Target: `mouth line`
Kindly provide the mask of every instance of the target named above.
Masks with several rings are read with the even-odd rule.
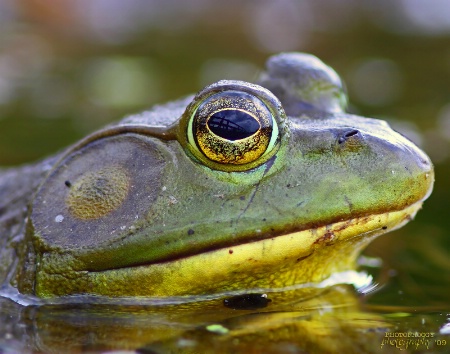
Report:
[[[315,227],[282,233],[273,234],[264,238],[259,238],[246,241],[241,243],[220,245],[214,248],[206,248],[195,253],[180,255],[176,257],[158,260],[151,262],[131,265],[115,268],[100,270],[93,270],[88,272],[98,272],[140,267],[146,267],[161,264],[166,264],[184,259],[193,258],[205,254],[227,251],[231,255],[237,250],[243,249],[247,247],[257,247],[256,253],[267,247],[269,243],[274,243],[274,247],[285,249],[284,245],[295,239],[299,247],[298,241],[306,248],[311,248],[312,243],[316,248],[324,245],[328,246],[338,241],[369,232],[379,231],[380,235],[394,230],[400,227],[412,219],[423,204],[423,199],[404,207],[403,209],[358,216],[345,220],[332,222]],[[391,225],[394,218],[397,224]],[[404,214],[404,220],[399,216]],[[378,220],[378,225],[373,224]],[[250,257],[254,256],[249,254]]]
[[[330,263],[334,262],[335,252],[339,253],[335,271],[339,271],[353,262],[365,246],[377,236],[400,227],[412,219],[421,207],[423,201],[419,201],[401,210],[355,218],[315,228],[282,235],[270,238],[204,252],[187,257],[163,262],[85,273],[85,280],[90,284],[92,293],[99,295],[117,296],[112,289],[126,287],[127,291],[118,291],[124,296],[172,296],[201,293],[205,291],[198,286],[203,283],[216,284],[227,283],[225,290],[233,290],[235,285],[230,279],[241,278],[245,274],[258,277],[260,279],[277,277],[291,267],[296,269],[301,268],[302,261],[308,262],[316,268],[324,268],[319,273],[323,275],[330,271]],[[326,252],[329,257],[326,262],[315,263],[312,256],[316,253]],[[296,282],[314,281],[318,279],[308,279],[308,274],[303,276],[296,276]],[[270,287],[271,283],[263,279],[262,283]],[[333,252],[333,245],[340,248]],[[255,268],[259,274],[255,275]]]
[[[291,243],[295,242],[296,248],[310,249],[325,246],[329,246],[339,241],[343,241],[357,236],[361,236],[367,233],[379,232],[377,235],[386,233],[399,228],[412,219],[421,207],[423,202],[419,201],[397,211],[390,211],[383,213],[357,217],[308,229],[275,235],[266,238],[222,247],[215,249],[211,249],[184,257],[146,264],[127,267],[126,268],[143,267],[180,261],[182,259],[193,258],[207,253],[212,254],[223,252],[227,252],[231,255],[241,251],[251,257],[255,257],[258,252],[269,252],[269,249],[277,249],[278,251],[285,250],[284,254],[289,253],[288,249],[293,248]],[[255,250],[247,250],[248,246]],[[274,245],[269,246],[270,242]]]

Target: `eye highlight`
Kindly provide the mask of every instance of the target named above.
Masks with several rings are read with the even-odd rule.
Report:
[[[280,142],[279,121],[285,129],[284,118],[284,113],[278,100],[267,90],[259,86],[237,81],[221,81],[206,88],[197,95],[187,109],[183,118],[186,124],[180,124],[186,128],[186,141],[188,150],[199,160],[214,169],[229,171],[242,171],[262,164],[276,152]]]

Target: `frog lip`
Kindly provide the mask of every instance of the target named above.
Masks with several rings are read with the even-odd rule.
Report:
[[[230,246],[223,247],[169,260],[102,270],[71,270],[62,275],[58,268],[47,268],[47,272],[37,272],[35,295],[46,297],[75,294],[92,294],[110,297],[121,297],[134,296],[157,297],[215,294],[238,289],[281,288],[295,284],[311,284],[320,283],[331,274],[354,269],[356,265],[356,259],[363,248],[377,236],[400,227],[413,218],[422,205],[422,199],[402,209],[358,217],[321,226]],[[61,278],[66,278],[66,286],[61,286]]]
[[[89,272],[85,273],[86,280],[91,286],[92,293],[109,296],[116,296],[111,289],[118,288],[129,288],[128,284],[152,283],[156,278],[158,285],[153,288],[142,285],[140,290],[131,290],[123,296],[168,296],[205,293],[205,289],[198,289],[199,278],[207,278],[211,281],[212,287],[225,279],[232,279],[238,274],[254,274],[253,270],[257,267],[260,274],[262,268],[264,276],[268,279],[268,271],[278,274],[287,264],[293,266],[322,250],[331,250],[328,246],[335,245],[341,249],[334,265],[334,259],[327,259],[327,262],[320,262],[314,271],[324,275],[337,271],[353,268],[356,259],[362,248],[377,236],[400,227],[412,219],[421,207],[423,201],[419,201],[401,210],[350,219],[311,229],[286,234],[265,239],[222,248],[164,262],[100,271]],[[318,281],[322,279],[309,279],[307,274],[305,279],[297,278],[299,282]],[[263,279],[262,286],[271,287],[271,283]]]

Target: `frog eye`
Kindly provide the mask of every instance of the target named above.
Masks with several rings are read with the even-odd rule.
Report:
[[[235,81],[221,81],[206,88],[198,94],[191,105],[187,110],[188,123],[186,127],[186,133],[188,146],[195,157],[215,169],[230,171],[238,171],[254,167],[268,160],[276,151],[280,142],[280,133],[279,124],[284,113],[278,100],[267,90],[258,86]]]
[[[188,132],[191,144],[196,144],[200,150],[208,159],[221,163],[240,165],[255,161],[276,141],[278,133],[276,124],[269,109],[260,99],[247,93],[232,90],[215,94],[207,98],[199,107],[192,118]]]

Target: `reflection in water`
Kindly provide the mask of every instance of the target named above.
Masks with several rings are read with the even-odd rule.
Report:
[[[418,350],[433,349],[435,353],[446,352],[447,346],[437,344],[437,340],[445,341],[449,321],[438,307],[417,312],[416,308],[364,304],[364,297],[350,285],[333,285],[327,287],[314,289],[297,286],[287,287],[281,291],[273,290],[251,296],[219,295],[214,296],[159,298],[121,298],[114,299],[96,296],[74,296],[43,300],[19,294],[12,288],[3,288],[3,294],[9,297],[0,297],[0,353],[30,353],[99,353],[129,351],[133,353],[334,353],[398,353],[398,343],[387,340],[387,336],[397,333],[432,333],[434,341],[416,344]],[[349,277],[364,288],[368,290],[367,275],[355,273]],[[349,274],[342,274],[342,279],[348,280]]]
[[[78,353],[82,352],[101,353],[110,350],[129,350],[140,353],[398,353],[398,346],[386,341],[387,334],[423,332],[422,321],[434,321],[435,325],[427,329],[427,333],[434,332],[434,339],[446,338],[439,335],[439,324],[446,321],[441,316],[428,314],[412,315],[404,312],[405,308],[382,315],[363,311],[355,292],[350,286],[339,285],[325,289],[321,294],[307,298],[295,290],[268,293],[266,306],[260,306],[255,309],[235,309],[224,306],[224,298],[177,304],[142,304],[138,299],[123,305],[103,299],[103,303],[82,303],[45,305],[24,307],[5,298],[0,299],[0,333],[4,334],[0,342],[0,352],[5,353]],[[433,342],[427,344],[429,348],[441,353],[446,348]],[[423,342],[418,349],[427,349]],[[446,331],[446,323],[441,330]]]
[[[152,306],[142,305],[137,301],[135,305],[99,304],[47,305],[23,307],[7,299],[0,300],[0,332],[9,334],[7,340],[0,341],[0,350],[11,350],[24,353],[38,352],[53,353],[101,352],[120,349],[137,350],[141,353],[259,353],[301,352],[316,353],[336,353],[367,352],[379,347],[384,334],[392,325],[378,315],[361,312],[353,290],[345,286],[338,286],[324,291],[321,295],[304,299],[294,291],[267,294],[270,301],[267,307],[254,310],[234,310],[223,305],[224,298],[185,304]]]

